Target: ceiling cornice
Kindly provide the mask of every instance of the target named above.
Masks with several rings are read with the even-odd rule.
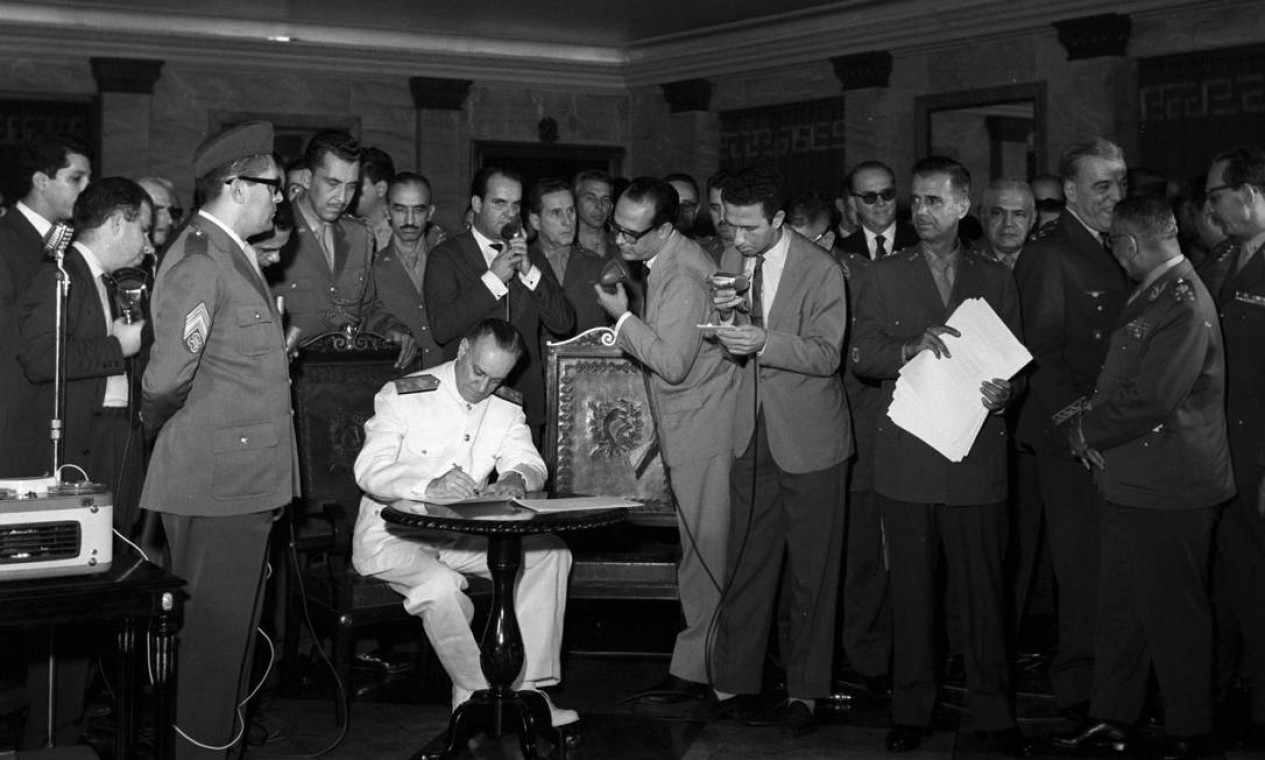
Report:
[[[630,89],[700,78],[720,78],[814,64],[829,66],[830,57],[882,49],[897,54],[955,46],[963,39],[979,40],[1035,33],[1053,34],[1052,22],[1102,13],[1103,0],[879,0],[849,0],[768,20],[747,21],[641,41],[622,48],[560,44],[399,31],[342,28],[92,9],[79,10],[0,0],[0,18],[7,20],[0,32],[0,52],[43,60],[65,60],[67,49],[79,56],[150,58],[193,65],[243,70],[304,70],[378,77],[419,76],[471,79],[480,84],[505,84],[601,93],[625,93]],[[1175,8],[1243,5],[1240,0],[1113,0],[1110,11],[1122,14],[1162,13]],[[269,35],[286,35],[297,41],[283,43],[267,41]]]

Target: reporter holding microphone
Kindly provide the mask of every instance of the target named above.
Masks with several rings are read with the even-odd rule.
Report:
[[[527,422],[538,444],[545,421],[545,396],[543,364],[540,354],[542,325],[555,335],[570,331],[575,316],[552,269],[540,254],[530,256],[519,218],[523,184],[516,172],[496,167],[485,167],[476,174],[471,187],[471,207],[475,215],[471,229],[440,244],[428,256],[423,287],[427,316],[434,339],[443,347],[445,359],[455,359],[461,337],[482,319],[493,317],[507,320],[523,335],[527,349],[504,383],[523,394]]]

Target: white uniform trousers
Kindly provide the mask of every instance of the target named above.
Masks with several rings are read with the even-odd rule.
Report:
[[[470,626],[474,605],[464,591],[469,583],[462,573],[490,578],[487,562],[487,538],[452,534],[437,534],[422,542],[391,537],[383,547],[383,553],[393,556],[393,567],[376,575],[405,597],[404,606],[410,614],[420,617],[431,646],[457,689],[468,692],[489,688],[480,666],[480,649]],[[571,555],[563,542],[552,534],[523,537],[523,557],[516,585],[515,607],[524,647],[525,665],[513,688],[538,688],[559,683],[561,673],[560,656]]]

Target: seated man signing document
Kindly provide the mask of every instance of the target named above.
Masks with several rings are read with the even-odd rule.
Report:
[[[469,625],[473,610],[463,572],[488,577],[486,538],[438,531],[401,537],[388,533],[380,510],[399,499],[453,501],[480,493],[511,498],[542,487],[547,476],[544,462],[532,443],[524,412],[511,389],[497,390],[526,350],[523,339],[514,327],[501,319],[484,319],[460,341],[457,359],[387,384],[375,397],[375,415],[365,423],[365,444],[355,463],[356,481],[364,492],[353,540],[353,564],[358,572],[383,579],[405,597],[405,610],[421,618],[430,643],[453,683],[453,710],[488,685],[480,666],[480,651]],[[516,588],[515,607],[522,635],[526,662],[516,689],[537,689],[558,683],[561,676],[559,654],[571,557],[561,540],[548,534],[523,537],[523,569]],[[576,723],[578,713],[549,704],[553,727]],[[493,470],[499,475],[496,483],[486,485]]]

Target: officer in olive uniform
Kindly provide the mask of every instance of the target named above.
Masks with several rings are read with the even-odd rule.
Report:
[[[1228,436],[1238,494],[1222,514],[1217,533],[1218,575],[1214,584],[1219,602],[1216,609],[1231,609],[1233,621],[1223,621],[1230,634],[1239,633],[1243,664],[1251,688],[1250,733],[1243,737],[1258,748],[1265,743],[1265,585],[1265,516],[1258,509],[1258,495],[1265,463],[1261,461],[1265,436],[1265,211],[1265,149],[1249,148],[1230,151],[1215,158],[1207,178],[1208,200],[1217,219],[1232,237],[1233,245],[1207,261],[1199,272],[1217,303],[1225,345]],[[1222,662],[1221,672],[1227,677],[1237,670],[1233,662]]]
[[[1123,195],[1125,168],[1122,151],[1112,143],[1099,139],[1071,146],[1059,160],[1068,206],[1049,233],[1026,245],[1013,271],[1020,293],[1026,344],[1034,357],[1028,395],[1019,414],[1018,433],[1020,444],[1034,449],[1046,522],[1046,533],[1058,586],[1059,645],[1050,672],[1058,709],[1081,719],[1087,710],[1093,671],[1093,639],[1099,559],[1097,530],[1103,505],[1090,475],[1070,457],[1064,431],[1059,427],[1091,394],[1107,350],[1107,339],[1128,293],[1127,277],[1105,247],[1113,206]]]
[[[270,229],[276,201],[280,200],[283,175],[273,161],[273,127],[268,122],[248,122],[208,138],[195,152],[193,163],[204,205],[169,247],[156,280],[152,312],[155,335],[151,358],[144,376],[142,418],[148,433],[158,434],[141,499],[141,508],[160,513],[169,544],[172,571],[186,580],[189,597],[180,636],[176,758],[223,758],[241,751],[238,705],[247,693],[253,644],[260,615],[269,533],[279,510],[298,495],[297,453],[292,423],[288,364],[281,319],[246,238]]]
[[[1216,507],[1234,493],[1224,411],[1224,353],[1213,300],[1178,248],[1176,220],[1162,199],[1132,196],[1116,205],[1112,227],[1113,255],[1139,285],[1129,299],[1110,338],[1108,354],[1089,407],[1069,424],[1070,449],[1092,467],[1106,503],[1101,525],[1102,560],[1090,721],[1054,742],[1065,750],[1106,744],[1120,751],[1130,743],[1130,729],[1142,713],[1152,664],[1163,696],[1168,745],[1162,757],[1178,760],[1195,757],[1211,727],[1212,614],[1208,590],[1208,568]]]

